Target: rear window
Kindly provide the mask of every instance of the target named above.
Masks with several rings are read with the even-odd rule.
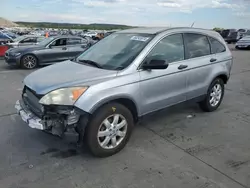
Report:
[[[237,38],[238,34],[238,32],[231,32],[228,36],[228,37]]]
[[[246,32],[246,30],[244,29],[240,29],[237,31],[242,32]]]
[[[209,37],[209,39],[211,46],[211,52],[212,54],[225,52],[226,50],[225,46],[223,44],[217,40],[211,37]]]
[[[222,37],[225,38],[229,35],[230,31],[231,30],[223,30],[221,33]]]
[[[82,42],[81,38],[68,38],[67,43],[67,45],[72,45],[81,44]]]

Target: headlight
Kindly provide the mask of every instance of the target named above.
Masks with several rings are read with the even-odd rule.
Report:
[[[89,87],[74,87],[70,88],[63,88],[56,90],[53,91],[47,94],[40,99],[39,103],[46,105],[54,104],[57,105],[73,105],[76,101],[88,88]]]

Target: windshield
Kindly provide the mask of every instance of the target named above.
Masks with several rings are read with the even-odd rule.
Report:
[[[132,62],[137,56],[144,48],[154,36],[149,34],[135,34],[115,33],[103,39],[94,45],[77,58],[76,62],[86,62],[85,60],[94,62],[104,69],[115,70],[121,70],[129,66]]]
[[[54,41],[54,38],[52,37],[48,37],[50,38],[46,38],[40,42],[38,40],[39,43],[37,44],[44,46],[48,45],[53,39]]]
[[[12,41],[14,42],[18,42],[26,38],[26,36],[20,36],[16,38]]]

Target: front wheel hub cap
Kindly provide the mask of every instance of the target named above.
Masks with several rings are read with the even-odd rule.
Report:
[[[97,135],[97,139],[100,146],[104,149],[113,149],[120,145],[120,144],[126,136],[127,130],[128,125],[126,119],[120,114],[115,114],[111,115],[104,120],[99,127]]]

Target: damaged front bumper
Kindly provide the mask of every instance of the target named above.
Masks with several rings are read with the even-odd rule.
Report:
[[[15,107],[17,111],[17,113],[21,116],[22,120],[28,124],[29,126],[29,127],[41,130],[45,130],[46,129],[43,122],[42,123],[42,119],[39,118],[28,109],[24,104],[22,100],[17,100],[19,101],[16,101]]]
[[[75,128],[79,125],[78,124],[80,117],[87,114],[77,109],[72,106],[42,106],[43,111],[42,114],[37,115],[34,110],[33,112],[29,106],[29,105],[25,104],[25,100],[18,100],[15,105],[17,112],[21,117],[23,121],[27,123],[31,128],[48,131],[55,135],[62,136],[64,132],[66,132],[68,128]]]

